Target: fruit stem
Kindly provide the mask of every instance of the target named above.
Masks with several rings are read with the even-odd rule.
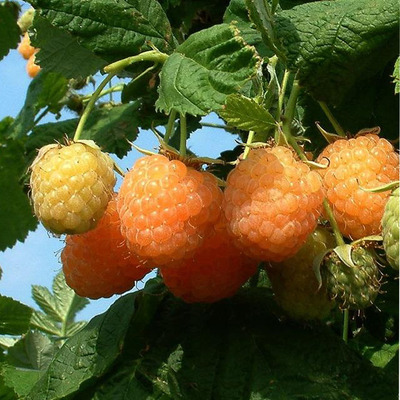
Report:
[[[230,128],[226,125],[222,124],[210,123],[204,122],[200,122],[200,125],[204,127],[207,127],[219,129],[223,129],[229,132],[235,132],[235,130],[231,128]]]
[[[245,148],[243,155],[243,159],[247,158],[248,155],[250,150],[250,146],[248,146],[252,143],[254,136],[255,132],[251,130],[252,131],[249,131],[248,137],[246,142],[247,146]]]
[[[184,113],[180,113],[180,146],[179,150],[181,155],[184,156],[186,155],[186,150],[187,130],[187,125],[186,116]]]
[[[278,103],[278,107],[276,113],[276,120],[279,121],[281,117],[281,115],[283,104],[284,97],[286,90],[287,85],[289,77],[290,77],[290,71],[286,69],[285,70],[282,82],[279,93]]]
[[[321,108],[331,123],[335,130],[335,131],[339,136],[346,137],[346,135],[343,129],[339,123],[331,112],[326,103],[322,101],[320,101],[318,102]]]
[[[149,50],[151,51],[144,52],[138,55],[132,56],[115,62],[104,67],[104,72],[108,73],[117,74],[125,68],[132,64],[139,62],[146,61],[152,61],[157,64],[158,63],[163,63],[168,59],[168,55],[157,50]]]
[[[175,121],[177,112],[176,110],[172,109],[170,113],[166,130],[164,137],[164,142],[167,144],[171,136]]]
[[[327,216],[331,226],[336,240],[337,245],[340,246],[345,244],[345,242],[339,228],[336,220],[334,216],[331,208],[326,198],[323,201],[323,205]]]
[[[346,344],[348,343],[348,339],[349,321],[349,309],[345,309],[343,313],[343,337],[342,335],[343,340]]]
[[[285,137],[287,142],[291,145],[298,155],[300,159],[304,161],[308,161],[308,160],[302,149],[297,142],[296,138],[292,136],[291,130],[291,126],[294,118],[296,107],[297,99],[300,92],[301,88],[297,79],[294,79],[292,89],[288,100],[283,118],[282,127],[281,125],[282,132]]]
[[[80,136],[82,132],[87,119],[95,104],[100,94],[104,88],[108,83],[113,78],[115,74],[114,73],[110,73],[100,84],[93,94],[86,107],[82,114],[75,132],[73,140],[75,141],[79,140]]]

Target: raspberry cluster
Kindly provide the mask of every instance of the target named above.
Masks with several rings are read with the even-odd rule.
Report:
[[[158,268],[165,284],[173,294],[187,302],[214,302],[233,295],[255,272],[260,261],[265,261],[277,302],[290,317],[305,320],[326,318],[335,302],[344,308],[365,308],[373,302],[379,290],[379,273],[371,253],[359,246],[352,252],[356,268],[348,268],[332,250],[326,258],[320,256],[335,246],[333,234],[316,226],[322,216],[322,205],[325,194],[342,233],[353,238],[381,232],[382,213],[389,195],[385,193],[372,193],[365,190],[394,180],[398,171],[398,156],[390,144],[376,135],[369,134],[348,140],[339,140],[327,147],[318,158],[318,163],[327,165],[325,169],[311,170],[309,164],[299,159],[292,150],[283,146],[251,148],[247,158],[239,160],[236,167],[229,173],[224,191],[219,188],[217,179],[211,173],[195,168],[193,164],[160,154],[141,157],[126,174],[118,193],[113,195],[115,180],[112,160],[98,148],[86,142],[73,142],[66,146],[52,145],[43,147],[31,168],[31,192],[35,212],[45,227],[56,233],[67,233],[66,244],[61,256],[67,283],[79,294],[92,298],[107,297],[128,290],[154,268]],[[388,203],[383,221],[384,235],[390,238],[387,246],[388,260],[399,249],[393,245],[395,234],[392,221],[396,206]],[[318,281],[312,266],[318,257],[325,259],[323,281]]]

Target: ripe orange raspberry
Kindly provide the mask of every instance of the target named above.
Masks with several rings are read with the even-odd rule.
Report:
[[[333,234],[322,228],[318,228],[308,237],[306,242],[294,256],[280,263],[273,263],[267,270],[275,296],[276,301],[289,316],[294,319],[305,320],[323,319],[327,317],[334,306],[334,302],[329,299],[325,282],[320,289],[313,268],[313,262],[316,257],[323,254],[329,249],[335,247],[335,239]]]
[[[247,158],[239,163],[237,167],[228,175],[223,204],[225,215],[229,222],[228,229],[232,234],[237,245],[250,256],[265,261],[281,261],[295,254],[304,243],[308,235],[315,229],[322,205],[323,197],[321,180],[317,172],[311,171],[307,164],[297,160],[291,150],[282,146],[277,146],[273,148],[260,148],[251,150]]]
[[[367,134],[349,140],[343,139],[338,140],[326,147],[316,160],[328,167],[318,171],[323,178],[324,190],[337,222],[341,231],[344,235],[354,239],[381,233],[381,221],[386,203],[391,192],[373,193],[362,190],[362,188],[374,188],[398,179],[399,173],[399,156],[389,142],[375,134]]]
[[[34,78],[38,74],[41,69],[41,68],[39,65],[35,64],[35,56],[36,50],[35,53],[30,56],[27,63],[26,67],[26,71],[27,71],[29,77]]]
[[[115,294],[119,294],[131,289],[137,281],[143,278],[150,271],[141,265],[137,257],[130,252],[120,231],[120,221],[116,206],[116,195],[110,201],[104,214],[95,229],[83,234],[67,236],[65,246],[61,254],[63,269],[67,283],[78,295],[95,299],[102,297],[109,297]]]
[[[258,262],[245,256],[233,243],[228,233],[224,222],[219,222],[205,239],[203,243],[192,256],[180,261],[174,265],[169,265],[159,269],[165,284],[175,296],[181,298],[186,302],[191,303],[198,302],[211,303],[233,296],[244,283],[256,272]]]
[[[66,233],[71,234],[82,233],[94,228],[104,212],[111,197],[116,180],[113,170],[113,162],[110,157],[98,148],[83,142],[76,142],[66,146],[54,144],[43,147],[31,167],[31,177],[30,181],[31,193],[35,214],[46,228],[57,234]]]
[[[221,212],[222,192],[218,187],[216,178],[210,173],[198,171],[177,160],[170,160],[162,155],[153,155],[140,158],[126,175],[122,184],[118,198],[118,210],[120,215],[122,233],[128,241],[128,245],[134,253],[153,266],[160,266],[183,258],[195,250],[202,243],[204,236],[218,218]]]
[[[30,41],[30,39],[28,33],[26,32],[23,37],[19,45],[18,46],[18,52],[22,55],[24,59],[28,60],[35,52],[35,47],[31,46]]]

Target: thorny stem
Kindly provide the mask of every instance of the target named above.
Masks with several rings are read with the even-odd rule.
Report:
[[[282,110],[283,102],[289,77],[290,77],[290,71],[286,70],[285,70],[282,82],[280,89],[278,101],[278,107],[276,113],[276,120],[280,121],[280,117]]]
[[[43,111],[36,119],[33,124],[33,126],[35,126],[39,123],[41,119],[45,117],[49,111],[49,107],[46,107]]]
[[[180,148],[179,150],[181,155],[184,156],[186,155],[186,150],[187,130],[187,125],[186,116],[184,113],[180,113]]]
[[[108,94],[110,94],[114,92],[118,92],[123,90],[124,86],[124,84],[118,84],[114,86],[104,90],[99,94],[98,98],[100,98],[107,95]],[[90,101],[90,100],[93,95],[94,94],[90,94],[88,95],[82,96],[82,102],[86,102]]]
[[[82,132],[87,119],[95,104],[100,94],[104,88],[113,77],[115,75],[114,73],[110,73],[100,84],[99,86],[93,94],[88,103],[79,121],[73,140],[75,141],[79,140],[80,136]]]
[[[164,141],[167,145],[171,136],[175,121],[177,112],[175,111],[177,110],[171,110],[168,121],[167,128],[166,126],[166,131],[164,137]]]
[[[168,59],[168,55],[157,50],[149,50],[151,51],[144,52],[138,55],[132,56],[118,61],[108,65],[104,68],[104,72],[109,73],[117,74],[125,68],[130,65],[138,62],[145,61],[152,61],[157,64],[158,63],[163,63]]]
[[[247,158],[248,155],[250,150],[250,146],[249,146],[252,142],[254,137],[255,132],[251,130],[252,131],[249,131],[248,137],[246,143],[248,146],[246,146],[243,155],[243,159]]]
[[[346,135],[343,129],[339,123],[331,112],[326,103],[322,101],[320,101],[318,102],[321,108],[331,123],[334,128],[336,132],[339,136],[346,137]]]
[[[299,85],[298,80],[295,79],[293,83],[292,89],[288,100],[283,118],[282,127],[282,131],[288,143],[291,145],[298,155],[303,161],[307,161],[307,157],[305,155],[303,150],[298,144],[296,140],[293,136],[291,132],[291,128],[295,113],[297,99],[301,89]]]

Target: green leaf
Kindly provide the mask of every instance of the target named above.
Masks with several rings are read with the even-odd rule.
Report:
[[[1,366],[0,371],[2,377],[5,385],[18,395],[18,399],[24,398],[29,393],[32,388],[38,381],[41,375],[40,371],[23,369],[16,368],[7,364],[3,363]],[[1,395],[1,391],[0,393],[1,399],[5,399]]]
[[[41,49],[36,56],[36,63],[40,65],[45,71],[53,71],[61,74],[66,78],[82,78],[94,74],[105,66],[107,62],[96,55],[91,51],[79,44],[76,38],[69,33],[59,28],[55,27],[47,20],[39,16],[35,16],[33,25],[36,32],[36,38],[32,40],[32,44]]]
[[[55,322],[53,318],[41,312],[34,310],[31,319],[30,323],[31,327],[37,329],[42,332],[52,335],[62,337],[61,327]]]
[[[39,15],[47,19],[51,24],[68,32],[77,39],[79,44],[98,56],[110,62],[132,56],[150,48],[147,43],[149,41],[162,52],[171,52],[175,46],[175,41],[167,18],[160,4],[155,0],[123,0],[119,1],[105,0],[93,0],[89,2],[83,2],[79,0],[32,0],[31,4],[39,10]],[[78,66],[80,51],[75,54],[79,58],[72,60]],[[59,51],[56,55],[67,54],[68,49]],[[52,44],[48,42],[50,46],[47,51],[50,58]],[[70,72],[75,67],[68,66]],[[83,65],[85,70],[88,66]],[[74,48],[78,50],[74,43]]]
[[[30,400],[44,400],[59,399],[78,390],[82,383],[92,378],[101,377],[122,351],[121,347],[133,313],[135,293],[124,296],[116,301],[107,312],[91,320],[86,327],[75,335],[68,339],[52,360],[46,373],[30,393]],[[68,379],[59,379],[68,375]]]
[[[89,139],[93,140],[105,151],[116,154],[121,159],[132,148],[128,141],[133,141],[137,138],[138,132],[138,128],[141,122],[138,117],[138,110],[140,106],[139,102],[101,108],[93,111],[88,119],[80,139]]]
[[[284,10],[276,14],[275,24],[277,36],[282,42],[287,51],[289,67],[293,70],[298,70],[298,77],[301,84],[317,99],[328,103],[339,104],[357,80],[364,80],[372,76],[382,69],[386,64],[398,54],[399,7],[397,1],[391,0],[380,2],[373,0],[339,0],[313,2],[296,6],[289,10]]]
[[[35,117],[42,108],[49,107],[49,110],[53,112],[58,112],[61,106],[58,103],[66,94],[68,87],[66,78],[59,74],[55,73],[47,73],[43,71],[38,74],[38,75],[29,85],[24,105],[22,109],[14,121],[10,128],[11,132],[9,136],[13,138],[19,138],[25,136],[34,126],[34,121]]]
[[[0,4],[0,60],[4,58],[8,54],[10,49],[16,48],[20,39],[20,29],[17,24],[17,20],[15,16],[12,11],[11,7],[17,3],[11,2],[10,4],[4,3]]]
[[[224,108],[218,114],[227,122],[229,126],[248,131],[252,130],[258,133],[261,133],[269,130],[275,127],[276,123],[273,117],[263,106],[258,104],[255,100],[236,94],[232,94],[227,97],[226,104]]]
[[[48,288],[42,286],[36,285],[32,285],[32,297],[36,303],[44,312],[46,314],[53,319],[58,322],[62,322],[62,316],[60,316],[56,301],[54,297],[50,292]]]
[[[75,326],[69,330],[74,332],[76,325],[74,322],[77,312],[81,311],[89,302],[88,299],[79,296],[66,284],[64,275],[61,270],[55,277],[53,281],[53,295],[47,288],[36,285],[32,285],[32,296],[35,301],[44,312],[44,316],[41,312],[35,312],[32,317],[31,324],[38,329],[61,337],[66,336],[70,326]]]
[[[4,228],[0,230],[0,251],[4,251],[6,248],[11,247],[15,244],[17,240],[23,242],[29,231],[36,229],[37,221],[33,214],[28,197],[24,192],[24,188],[20,180],[25,170],[24,148],[21,141],[13,140],[5,140],[0,147],[0,218]]]
[[[399,94],[400,92],[400,57],[398,57],[395,64],[394,69],[393,76],[394,80],[393,81],[395,84],[395,91],[394,89],[395,94]]]
[[[167,60],[164,64],[160,74],[159,98],[155,106],[169,113],[173,109],[179,112],[195,115],[203,115],[221,109],[226,100],[226,96],[239,90],[255,73],[259,63],[254,48],[246,44],[240,36],[240,32],[233,25],[221,24],[193,34],[182,44],[176,50]]]
[[[0,295],[0,334],[12,335],[16,335],[23,334],[27,331],[29,327],[29,323],[32,312],[31,308],[9,297],[4,296]]]

